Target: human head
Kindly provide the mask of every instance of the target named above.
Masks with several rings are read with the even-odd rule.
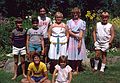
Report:
[[[33,28],[34,27],[36,27],[37,28],[39,21],[37,18],[33,18],[32,21]]]
[[[56,11],[55,16],[56,23],[61,23],[61,22],[63,18],[63,14],[61,12],[57,12]]]
[[[72,12],[72,15],[73,19],[78,19],[80,17],[81,13],[81,12],[80,8],[76,7],[74,7],[71,12]]]
[[[59,57],[59,63],[58,64],[63,68],[66,66],[67,62],[67,57],[63,55]]]
[[[33,61],[35,65],[39,65],[40,61],[40,57],[36,52],[33,56]]]
[[[18,28],[22,28],[22,20],[23,22],[22,18],[18,17],[15,21],[17,29]]]
[[[46,9],[44,7],[40,7],[42,8],[39,8],[39,12],[40,16],[45,16],[46,12]]]
[[[107,11],[103,11],[101,14],[101,19],[103,24],[107,24],[109,17],[109,13]]]

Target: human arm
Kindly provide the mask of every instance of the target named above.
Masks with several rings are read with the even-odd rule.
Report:
[[[65,26],[66,32],[67,41],[69,39],[69,35],[68,26]]]
[[[95,44],[96,41],[96,28],[94,28],[93,33],[93,38]]]
[[[27,57],[30,58],[29,47],[29,41],[30,37],[31,36],[27,35],[26,40],[26,45]]]
[[[79,36],[75,34],[75,33],[70,30],[72,29],[70,29],[68,30],[70,35],[76,38],[80,37]]]
[[[42,35],[41,39],[42,47],[42,55],[44,55],[44,39]]]
[[[67,74],[69,75],[68,82],[69,83],[71,83],[72,77],[72,72],[71,71]]]
[[[84,35],[84,31],[82,30],[81,29],[79,35],[78,40],[79,40],[78,44],[78,48],[81,48],[83,35]]]
[[[28,70],[27,74],[27,78],[29,82],[30,83],[35,83],[35,81],[31,80],[31,76],[30,75],[31,71]]]
[[[51,36],[52,30],[52,24],[49,28],[48,33],[48,35],[49,41]]]
[[[43,78],[38,82],[43,83],[47,78],[48,80],[48,72],[47,71],[43,73],[44,78]]]
[[[110,34],[111,36],[109,42],[111,44],[114,38],[115,34],[114,30],[114,26],[112,26],[110,30]]]
[[[56,73],[59,71],[56,69],[55,69],[52,76],[52,83],[56,83],[55,82]]]

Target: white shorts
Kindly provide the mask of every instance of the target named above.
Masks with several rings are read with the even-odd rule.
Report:
[[[109,49],[109,43],[98,43],[97,40],[94,44],[95,48],[95,50],[100,50],[104,52],[105,51]]]
[[[20,55],[18,54],[22,55],[25,55],[26,53],[26,47],[20,48],[15,47],[13,46],[12,54],[15,55]]]

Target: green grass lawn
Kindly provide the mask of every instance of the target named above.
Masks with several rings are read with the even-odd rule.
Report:
[[[73,76],[72,83],[120,83],[120,60],[119,62],[115,64],[107,65],[107,68],[104,74],[99,73],[99,71],[94,73],[91,71],[89,70],[91,69],[86,69],[85,71],[80,73],[79,75]],[[19,76],[16,80],[12,81],[11,79],[13,75],[13,74],[5,72],[6,71],[0,70],[0,83],[20,83],[20,81],[22,78],[22,76]],[[49,79],[51,80],[52,79],[52,75],[50,73],[49,75]]]

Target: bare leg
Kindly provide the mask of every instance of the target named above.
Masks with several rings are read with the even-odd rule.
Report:
[[[18,55],[14,55],[14,78],[13,76],[12,80],[15,80],[17,76],[17,72],[18,64]]]
[[[24,77],[26,78],[27,76],[25,74],[25,55],[21,55],[21,62],[22,66],[23,76]]]
[[[34,61],[33,60],[33,57],[36,52],[34,51],[32,52],[30,52],[30,62]]]
[[[106,58],[107,52],[102,52],[102,63],[100,71],[103,72],[104,72],[104,70],[106,63]]]
[[[95,52],[96,54],[94,62],[95,61],[94,71],[96,71],[98,69],[98,65],[100,56],[100,52],[102,52],[100,50],[96,50]]]

